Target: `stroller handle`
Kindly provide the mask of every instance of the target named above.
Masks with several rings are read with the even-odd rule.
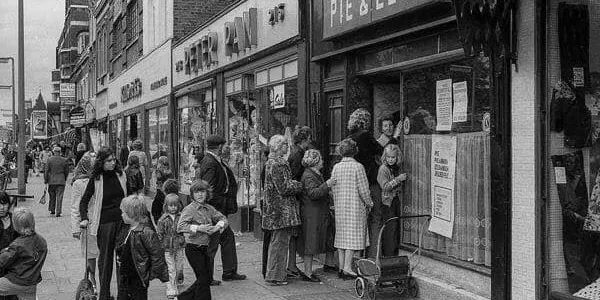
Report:
[[[381,249],[381,245],[383,233],[385,229],[389,222],[395,221],[401,219],[422,218],[427,218],[427,221],[431,220],[432,216],[429,214],[420,214],[418,215],[410,215],[393,217],[386,220],[379,231],[378,235],[377,244],[376,263],[379,267],[380,263]],[[419,250],[421,246],[419,241]],[[419,240],[420,240],[422,238],[420,236]]]

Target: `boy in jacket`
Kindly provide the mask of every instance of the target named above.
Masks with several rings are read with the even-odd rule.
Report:
[[[117,262],[119,266],[120,281],[118,295],[118,300],[148,300],[148,287],[151,280],[156,278],[163,282],[168,282],[169,278],[165,258],[164,251],[157,233],[152,230],[148,223],[149,214],[145,203],[143,197],[139,196],[129,196],[122,200],[120,207],[124,223],[128,224],[129,228],[121,233],[117,242]]]

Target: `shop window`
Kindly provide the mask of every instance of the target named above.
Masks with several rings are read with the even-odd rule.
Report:
[[[257,72],[256,75],[256,85],[259,86],[265,85],[268,84],[268,70],[262,70],[264,71]]]
[[[297,60],[294,60],[294,61],[287,63],[284,66],[284,78],[289,78],[296,77],[298,74],[298,69]]]
[[[432,198],[439,199],[438,189],[432,189],[434,174],[439,174],[437,165],[433,167],[432,158],[434,151],[440,155],[436,145],[441,141],[456,145],[441,150],[451,149],[439,159],[439,164],[447,164],[455,170],[450,176],[453,180],[445,183],[444,192],[452,195],[451,201],[442,204],[453,205],[454,211],[448,222],[452,229],[450,233],[430,229],[423,234],[422,248],[461,261],[487,267],[491,266],[491,155],[490,147],[492,138],[484,120],[490,114],[490,71],[488,58],[477,57],[436,66],[418,69],[400,74],[397,81],[375,81],[372,88],[374,101],[374,124],[384,116],[391,115],[406,134],[402,135],[404,160],[403,167],[408,176],[403,192],[403,197],[398,209],[403,215],[428,214],[432,212]],[[401,221],[401,244],[416,248],[419,244],[419,223],[417,219]],[[336,109],[336,97],[330,97],[330,117],[333,128],[343,126],[333,123],[339,118]],[[381,128],[374,126],[376,137],[381,133]],[[337,133],[331,132],[330,140],[338,139]]]
[[[270,68],[269,71],[269,81],[271,82],[281,80],[283,77],[283,70],[282,66],[275,66],[277,67]]]
[[[547,112],[546,144],[547,196],[547,250],[548,279],[550,290],[566,293],[587,299],[595,299],[598,295],[598,286],[600,282],[600,144],[598,140],[600,129],[600,58],[597,54],[600,49],[600,28],[598,24],[600,20],[600,1],[552,1],[548,3],[547,64],[547,97],[546,106]]]

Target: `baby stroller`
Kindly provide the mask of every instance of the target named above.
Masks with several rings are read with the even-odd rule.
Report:
[[[365,299],[374,300],[377,292],[381,289],[394,287],[399,295],[406,294],[412,297],[417,297],[418,293],[418,288],[417,283],[412,274],[418,263],[418,262],[411,267],[410,261],[416,256],[420,257],[421,244],[424,227],[428,222],[424,223],[422,228],[420,228],[418,248],[409,256],[405,255],[399,256],[381,257],[381,245],[383,233],[388,223],[399,219],[420,218],[427,218],[427,222],[431,219],[431,215],[410,215],[390,218],[385,222],[379,232],[378,237],[377,252],[375,260],[369,259],[360,259],[355,262],[358,276],[355,281],[355,291],[358,297]]]

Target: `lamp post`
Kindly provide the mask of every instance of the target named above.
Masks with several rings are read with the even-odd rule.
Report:
[[[13,144],[16,139],[15,108],[15,88],[14,83],[15,85],[14,72],[14,58],[12,57],[4,57],[0,58],[0,63],[7,63],[10,61],[11,65],[12,85],[11,83],[10,88],[12,91],[12,142]],[[0,89],[8,89],[8,86],[0,86]]]
[[[25,148],[25,108],[24,103],[25,99],[24,94],[25,81],[24,70],[24,18],[23,7],[24,5],[23,0],[19,0],[18,5],[18,72],[19,79],[18,82],[19,86],[18,99],[19,130],[18,135],[18,152],[17,156],[18,178],[18,190],[19,194],[25,194],[26,190],[25,179],[25,168],[24,164]]]

